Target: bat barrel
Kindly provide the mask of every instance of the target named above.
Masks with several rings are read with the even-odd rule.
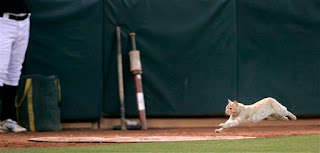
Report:
[[[141,74],[138,74],[134,76],[135,87],[136,93],[137,102],[139,115],[141,126],[141,130],[147,130],[147,123],[145,109],[145,105],[143,89],[142,84],[142,78]]]

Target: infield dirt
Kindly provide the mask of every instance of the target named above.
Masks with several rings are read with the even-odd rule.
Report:
[[[0,149],[20,148],[43,147],[59,147],[76,146],[99,145],[104,145],[117,144],[115,143],[59,143],[37,142],[27,141],[31,138],[44,137],[105,137],[105,138],[117,136],[127,137],[156,136],[195,136],[199,137],[204,136],[231,136],[260,137],[277,137],[284,136],[307,135],[311,135],[320,134],[320,119],[299,119],[296,121],[264,121],[257,123],[244,124],[238,127],[232,128],[222,133],[215,133],[214,130],[218,128],[216,124],[211,127],[199,128],[167,128],[161,129],[153,128],[145,131],[137,130],[124,131],[110,130],[105,130],[97,129],[99,130],[81,129],[67,129],[57,132],[35,132],[13,133],[0,133]],[[226,119],[216,119],[221,121]]]

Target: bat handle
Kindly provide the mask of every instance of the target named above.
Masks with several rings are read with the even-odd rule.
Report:
[[[118,54],[121,54],[121,33],[120,26],[117,26],[116,29],[117,43]]]
[[[135,50],[136,50],[136,43],[135,38],[136,34],[133,32],[129,34],[131,35],[130,36],[132,44],[132,49]]]

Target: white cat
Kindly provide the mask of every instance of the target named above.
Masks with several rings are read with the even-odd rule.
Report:
[[[258,122],[266,118],[269,120],[289,120],[286,116],[293,120],[297,119],[295,115],[288,111],[286,107],[280,104],[276,99],[272,98],[268,97],[270,98],[265,98],[251,105],[245,105],[240,103],[235,100],[234,102],[228,99],[228,104],[226,107],[225,113],[231,117],[224,123],[222,123],[218,126],[222,128],[220,128],[215,130],[216,133],[222,132],[227,128],[237,126],[241,123],[250,122]]]

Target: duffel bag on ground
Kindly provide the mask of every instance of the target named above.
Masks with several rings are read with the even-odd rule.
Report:
[[[59,79],[55,76],[30,75],[26,75],[21,77],[19,85],[15,103],[17,110],[17,120],[19,124],[25,128],[30,131],[56,131],[61,130],[61,126],[60,109],[59,105],[61,100],[61,96],[60,83]]]

